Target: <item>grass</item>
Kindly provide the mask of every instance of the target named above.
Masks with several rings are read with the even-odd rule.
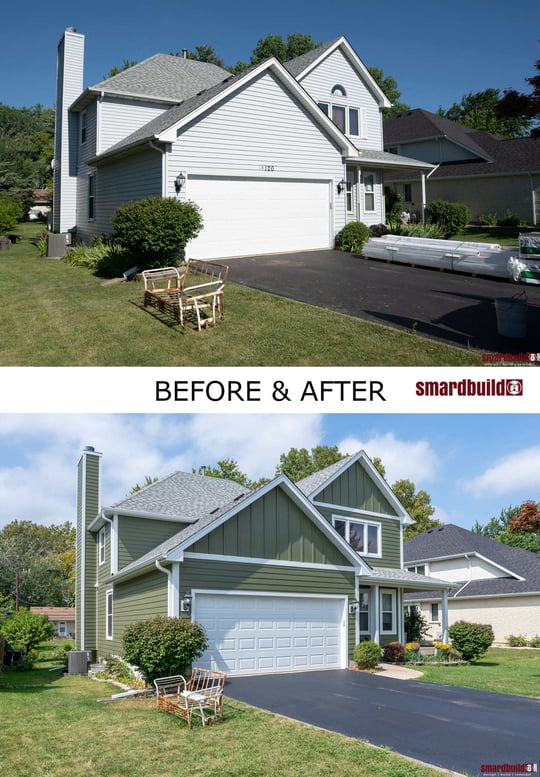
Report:
[[[486,226],[472,225],[467,227],[460,233],[452,238],[452,240],[476,242],[481,242],[498,243],[503,246],[518,247],[518,237],[520,233],[525,233],[533,231],[538,231],[538,227],[516,227]]]
[[[378,366],[481,366],[481,356],[478,352],[455,348],[420,337],[413,332],[405,332],[249,289],[232,283],[227,285],[225,300],[226,319],[210,331],[199,333],[189,326],[184,333],[178,325],[142,304],[143,291],[141,282],[106,284],[86,268],[69,266],[62,261],[40,258],[31,238],[43,229],[38,225],[22,223],[17,231],[25,238],[0,255],[0,281],[3,291],[0,318],[2,322],[0,366]]]
[[[12,777],[87,777],[90,773],[104,777],[220,777],[266,777],[277,775],[290,777],[440,777],[440,771],[418,765],[387,750],[282,718],[233,701],[226,700],[224,721],[203,730],[198,721],[191,732],[183,722],[157,710],[153,699],[128,699],[99,704],[97,700],[119,691],[114,685],[48,670],[49,658],[31,672],[10,672],[0,675],[2,722],[0,729],[0,746],[3,773]]]
[[[424,665],[416,668],[423,673],[420,680],[454,686],[540,698],[540,649],[490,648],[483,658],[474,663],[465,665],[449,666]]]

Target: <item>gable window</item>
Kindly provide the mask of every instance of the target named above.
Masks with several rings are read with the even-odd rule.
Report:
[[[87,112],[83,111],[80,116],[80,140],[82,144],[86,142],[87,134]]]
[[[344,106],[332,105],[332,115],[331,117],[334,124],[344,133],[346,132],[346,111]]]
[[[352,519],[333,518],[333,525],[336,530],[351,546],[355,550],[363,555],[381,557],[381,528],[380,524],[364,521],[360,521]]]
[[[393,590],[387,590],[381,589],[380,596],[381,624],[381,633],[385,633],[392,634],[396,633],[395,622],[396,624],[396,592]]]
[[[367,132],[364,112],[361,108],[355,107],[350,107],[342,104],[320,101],[318,104],[322,111],[331,118],[334,124],[345,134],[352,136],[356,136],[365,138]]]
[[[105,564],[105,543],[106,531],[104,526],[99,530],[98,537],[98,561],[99,565]]]
[[[332,96],[333,95],[338,95],[336,96],[346,97],[347,95],[345,88],[341,85],[339,84],[335,84],[331,91]]]
[[[88,177],[88,219],[93,220],[95,216],[95,175],[91,173]]]
[[[375,203],[374,180],[374,174],[363,174],[364,198],[364,208],[366,212],[371,212],[375,211]]]
[[[113,589],[106,590],[106,611],[105,615],[106,619],[106,639],[113,639]]]

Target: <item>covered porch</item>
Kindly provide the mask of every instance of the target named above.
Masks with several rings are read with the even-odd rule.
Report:
[[[355,601],[349,604],[350,615],[355,616],[356,642],[371,640],[380,645],[396,641],[404,643],[408,640],[405,631],[405,594],[434,591],[441,594],[441,642],[448,642],[448,593],[457,586],[452,583],[401,569],[385,568],[374,568],[371,576],[360,575],[357,579],[357,592]]]

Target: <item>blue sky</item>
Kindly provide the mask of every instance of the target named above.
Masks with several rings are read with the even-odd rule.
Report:
[[[76,464],[83,448],[89,444],[102,453],[103,478],[102,499],[104,507],[127,495],[135,483],[143,484],[146,475],[162,477],[176,470],[191,471],[192,467],[217,463],[220,459],[233,458],[251,478],[273,475],[281,453],[293,447],[310,449],[317,445],[338,445],[343,452],[352,453],[363,448],[370,457],[381,457],[390,483],[405,477],[430,494],[438,518],[470,529],[477,519],[483,524],[506,507],[519,504],[528,499],[539,500],[540,444],[540,420],[538,415],[419,415],[415,414],[239,415],[230,414],[168,415],[66,415],[0,414],[0,528],[15,519],[47,524],[75,521]]]
[[[308,33],[318,42],[325,42],[345,34],[367,67],[375,66],[397,79],[403,102],[432,111],[459,102],[464,94],[489,88],[529,90],[523,79],[534,75],[534,62],[539,58],[537,0],[515,0],[511,5],[484,0],[437,3],[427,0],[405,3],[391,0],[379,5],[344,0],[332,3],[321,0],[275,0],[271,3],[255,4],[246,0],[207,0],[203,3],[186,3],[164,0],[156,6],[136,0],[95,1],[88,4],[58,0],[47,4],[33,0],[7,4],[3,11],[2,42],[0,49],[0,102],[18,107],[40,104],[53,107],[57,44],[65,28],[71,25],[86,36],[86,56],[85,87],[97,82],[125,59],[139,61],[158,52],[169,53],[211,44],[228,65],[248,60],[258,40],[268,34]]]

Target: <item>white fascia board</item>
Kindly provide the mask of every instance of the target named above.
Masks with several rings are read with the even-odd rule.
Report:
[[[472,557],[478,558],[493,567],[500,570],[506,574],[511,576],[518,580],[523,582],[527,579],[510,569],[503,566],[499,563],[490,558],[483,555],[476,551],[462,551],[464,552],[454,554],[435,557],[430,557],[425,559],[413,560],[407,560],[406,565],[415,565],[424,564],[433,562],[459,559],[463,559],[467,560]]]
[[[157,140],[162,142],[171,143],[177,140],[179,130],[186,124],[191,122],[200,115],[229,97],[237,91],[266,71],[271,72],[291,90],[303,107],[312,117],[330,135],[341,149],[343,156],[352,156],[355,152],[355,147],[348,139],[324,113],[305,90],[277,59],[271,58],[247,72],[244,77],[239,79],[184,117],[158,135]]]
[[[386,517],[401,521],[405,525],[411,525],[415,523],[396,496],[389,485],[373,464],[363,449],[344,461],[342,466],[330,477],[311,494],[310,499],[317,505],[316,495],[329,485],[332,482],[342,475],[344,471],[358,462],[376,482],[379,487],[392,506],[396,509],[397,515],[381,515],[381,517]],[[334,507],[344,510],[347,509],[342,506],[334,505]]]
[[[320,54],[318,59],[311,63],[297,76],[298,80],[303,78],[316,67],[318,66],[320,62],[332,53],[338,48],[342,48],[353,65],[361,74],[363,78],[368,84],[370,89],[378,99],[380,108],[388,108],[393,105],[388,99],[358,55],[344,36],[342,36],[335,41],[333,45]]]
[[[320,513],[314,506],[300,491],[285,474],[278,477],[253,492],[238,504],[233,506],[215,521],[211,522],[168,553],[167,559],[173,561],[179,560],[185,550],[207,534],[223,524],[238,513],[238,511],[245,508],[276,488],[281,487],[290,497],[318,527],[333,544],[337,546],[344,556],[350,561],[353,568],[357,569],[359,573],[368,576],[372,573],[371,569]]]

